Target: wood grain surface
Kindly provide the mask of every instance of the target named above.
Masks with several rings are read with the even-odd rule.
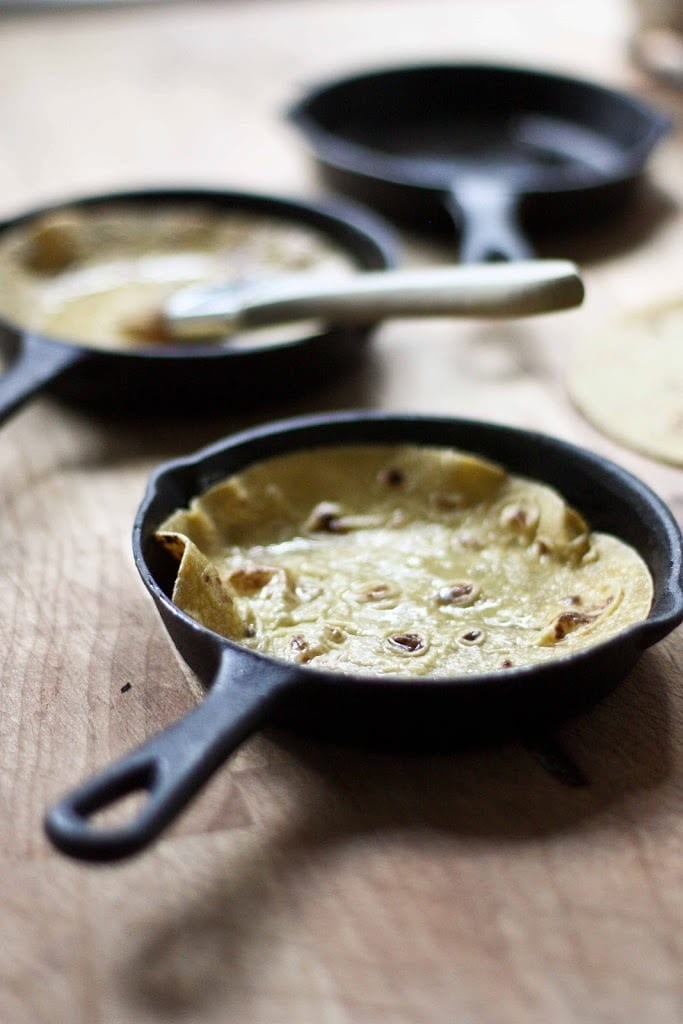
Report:
[[[590,779],[588,787],[564,787],[519,745],[440,756],[407,757],[331,747],[283,734],[260,734],[245,745],[155,848],[120,867],[86,867],[54,853],[41,832],[44,808],[78,781],[185,712],[197,698],[197,683],[178,658],[133,567],[130,540],[133,517],[151,467],[243,426],[300,411],[357,406],[460,414],[546,430],[608,455],[646,480],[683,516],[682,472],[634,454],[601,437],[571,408],[562,373],[572,346],[606,316],[680,290],[683,255],[683,97],[644,78],[629,60],[632,8],[617,0],[477,0],[252,0],[247,4],[214,1],[0,13],[0,216],[83,192],[142,185],[201,184],[315,197],[324,191],[282,111],[309,83],[351,69],[424,59],[478,58],[547,67],[630,89],[671,111],[679,125],[651,159],[648,188],[618,219],[582,235],[544,242],[549,254],[576,258],[584,270],[588,297],[581,310],[496,326],[459,321],[387,323],[377,332],[365,375],[329,381],[302,399],[232,415],[229,393],[221,417],[148,421],[92,414],[37,397],[0,429],[0,648],[2,691],[0,722],[0,1019],[6,1024],[233,1024],[678,1024],[683,1018],[683,633],[679,630],[649,652],[611,698],[561,731],[564,748]],[[450,262],[454,248],[402,235],[406,263]]]

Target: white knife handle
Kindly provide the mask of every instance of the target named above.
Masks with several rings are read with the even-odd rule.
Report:
[[[505,318],[525,316],[570,308],[581,304],[584,294],[583,283],[576,265],[567,260],[530,260],[514,262],[366,272],[331,278],[303,274],[283,276],[265,281],[227,286],[195,286],[177,293],[165,305],[166,320],[171,333],[180,337],[207,337],[247,328],[314,318],[338,325],[369,323],[393,317],[451,316]]]

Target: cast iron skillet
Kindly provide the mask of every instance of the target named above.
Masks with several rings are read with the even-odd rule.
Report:
[[[0,423],[37,392],[46,389],[67,400],[100,410],[146,412],[171,410],[176,414],[219,407],[253,406],[284,393],[291,394],[334,373],[348,371],[359,357],[370,328],[366,327],[325,330],[270,347],[237,348],[176,344],[143,351],[103,350],[33,333],[0,316],[0,350],[11,363],[0,379]],[[112,193],[90,196],[30,212],[0,224],[0,245],[3,233],[62,210],[94,210],[119,205],[155,208],[203,207],[209,211],[250,211],[318,229],[327,240],[336,244],[361,270],[381,270],[396,264],[396,243],[392,231],[380,218],[350,202],[311,203],[267,195],[198,189],[174,189]]]
[[[683,619],[682,536],[669,510],[649,488],[612,462],[559,440],[514,428],[473,421],[364,412],[348,412],[305,417],[248,430],[183,459],[165,464],[152,476],[134,524],[133,546],[136,565],[180,654],[208,688],[206,699],[191,713],[53,805],[46,818],[47,835],[62,852],[88,860],[115,860],[137,852],[154,840],[226,758],[252,732],[267,722],[348,742],[433,749],[547,727],[600,699],[629,671],[645,648],[661,639]],[[171,603],[170,596],[176,565],[153,537],[158,524],[172,511],[221,478],[267,456],[324,444],[368,442],[455,446],[498,460],[511,470],[549,482],[586,515],[594,528],[614,532],[640,550],[656,582],[654,604],[648,619],[583,652],[542,665],[432,681],[335,674],[287,663],[247,650],[201,626]],[[90,817],[129,793],[147,791],[143,809],[122,827],[100,828]]]
[[[329,184],[408,224],[441,232],[454,221],[461,237],[461,260],[468,262],[529,257],[528,229],[569,220],[579,229],[619,206],[629,195],[653,146],[670,127],[670,120],[637,98],[596,84],[538,70],[489,65],[447,64],[379,69],[319,85],[295,104],[288,114],[306,138]]]

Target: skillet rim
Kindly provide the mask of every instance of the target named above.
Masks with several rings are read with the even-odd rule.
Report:
[[[386,170],[386,159],[414,161],[420,157],[384,154],[361,143],[354,143],[344,136],[325,127],[312,115],[311,109],[316,102],[323,102],[336,91],[348,86],[394,76],[456,72],[513,75],[536,81],[543,79],[555,86],[590,92],[602,100],[623,104],[650,126],[632,150],[622,150],[618,174],[592,173],[580,182],[532,188],[521,187],[513,190],[519,198],[549,195],[580,193],[594,188],[615,187],[632,179],[643,169],[646,160],[658,140],[673,127],[673,118],[633,93],[604,83],[539,66],[481,61],[436,61],[431,62],[411,62],[370,67],[315,83],[285,110],[285,117],[301,130],[315,158],[337,170],[376,182],[411,188],[426,194],[437,194],[446,190],[437,185],[418,181],[409,175],[392,174]]]
[[[519,691],[524,684],[535,693],[554,677],[575,668],[578,672],[603,656],[633,648],[632,663],[648,648],[662,639],[683,621],[683,534],[669,507],[649,485],[609,458],[549,434],[503,423],[467,418],[370,409],[307,414],[258,424],[228,435],[196,451],[161,463],[151,473],[134,521],[132,540],[135,565],[169,632],[168,621],[178,621],[190,635],[217,655],[227,647],[246,662],[281,668],[308,685],[341,686],[349,690],[405,690],[427,685],[432,693],[470,690]],[[407,436],[392,439],[324,436],[330,431],[388,429],[399,428],[412,431],[480,431],[496,438],[535,444],[564,458],[573,473],[572,463],[578,463],[583,472],[589,470],[605,483],[616,484],[651,513],[667,542],[658,549],[668,560],[668,572],[657,577],[648,563],[656,589],[649,615],[599,643],[540,664],[456,676],[420,677],[342,673],[296,665],[245,647],[205,627],[175,605],[148,564],[145,551],[159,522],[150,522],[161,488],[176,477],[193,473],[201,491],[238,467],[207,475],[199,482],[200,468],[232,451],[248,451],[248,458],[239,460],[239,469],[268,456],[307,447],[338,443],[411,443]],[[454,440],[412,438],[412,443],[456,447]],[[258,454],[258,445],[266,440],[276,441],[275,448]],[[465,450],[481,453],[474,444]],[[618,685],[621,675],[609,687]],[[487,450],[486,457],[496,458]]]

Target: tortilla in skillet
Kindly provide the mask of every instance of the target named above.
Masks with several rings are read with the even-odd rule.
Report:
[[[162,522],[156,536],[180,561],[172,600],[192,617],[238,643],[272,656],[333,671],[410,676],[452,676],[528,665],[571,654],[608,637],[648,615],[654,591],[650,574],[637,552],[614,536],[590,532],[584,520],[553,490],[541,483],[507,474],[500,466],[466,453],[437,448],[375,445],[326,447],[290,453],[259,462],[216,485]]]

